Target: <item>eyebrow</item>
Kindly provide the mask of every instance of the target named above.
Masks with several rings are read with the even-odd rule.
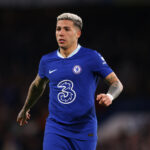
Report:
[[[57,26],[55,27],[67,28],[72,28],[70,26],[66,26],[60,27],[62,26]]]

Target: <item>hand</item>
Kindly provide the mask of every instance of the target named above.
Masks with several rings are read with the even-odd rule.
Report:
[[[99,101],[99,104],[103,105],[108,107],[108,106],[112,104],[112,99],[106,94],[98,94],[96,98],[97,101]]]
[[[28,119],[29,121],[30,117],[29,111],[31,110],[25,111],[23,108],[19,113],[17,117],[17,122],[18,122],[20,126],[22,126],[26,124],[28,124]]]

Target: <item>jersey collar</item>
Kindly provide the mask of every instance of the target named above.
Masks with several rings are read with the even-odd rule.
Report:
[[[67,57],[66,58],[69,58],[73,56],[77,53],[78,53],[79,49],[80,51],[81,46],[82,45],[78,44],[77,48]],[[64,58],[60,53],[58,49],[57,52],[57,56],[61,58],[65,59],[65,56]]]

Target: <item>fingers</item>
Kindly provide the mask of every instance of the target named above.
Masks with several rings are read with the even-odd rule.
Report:
[[[104,94],[99,94],[98,96],[97,94],[96,100],[100,102],[98,103],[105,106],[108,106],[112,104],[112,101],[108,95]]]
[[[18,122],[20,126],[24,126],[24,125],[28,124],[28,120],[23,118],[18,121]]]
[[[26,113],[26,117],[28,121],[29,120],[31,116],[29,112],[30,112],[30,108]]]
[[[31,116],[28,112],[27,117],[28,121],[29,120]]]
[[[25,121],[25,119],[19,116],[18,115],[17,122],[18,122],[20,126],[24,125]]]
[[[28,121],[23,119],[22,119],[19,124],[21,126],[28,124]]]
[[[105,97],[105,94],[101,94],[97,95],[97,96],[96,100],[99,101]]]
[[[28,124],[28,120],[30,119],[31,115],[30,115],[28,110],[26,113],[24,111],[20,111],[19,115],[18,113],[17,121],[20,126],[22,126]]]

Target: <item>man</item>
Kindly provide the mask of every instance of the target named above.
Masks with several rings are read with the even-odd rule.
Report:
[[[47,83],[49,82],[50,92],[49,111],[49,115],[46,122],[43,146],[43,150],[95,150],[97,141],[97,121],[96,117],[95,110],[94,96],[99,77],[103,78],[109,85],[108,92],[97,95],[96,100],[102,105],[109,106],[112,102],[121,92],[123,88],[121,83],[115,74],[103,58],[99,53],[93,50],[83,47],[78,44],[78,40],[81,35],[82,23],[82,19],[78,16],[74,14],[68,13],[64,13],[57,17],[56,32],[56,37],[59,48],[58,50],[43,56],[40,61],[38,74],[35,79],[30,86],[27,97],[25,103],[23,107],[18,115],[17,120],[20,126],[27,124],[30,117],[29,111],[31,107],[35,104],[38,99],[42,94],[45,88]]]

